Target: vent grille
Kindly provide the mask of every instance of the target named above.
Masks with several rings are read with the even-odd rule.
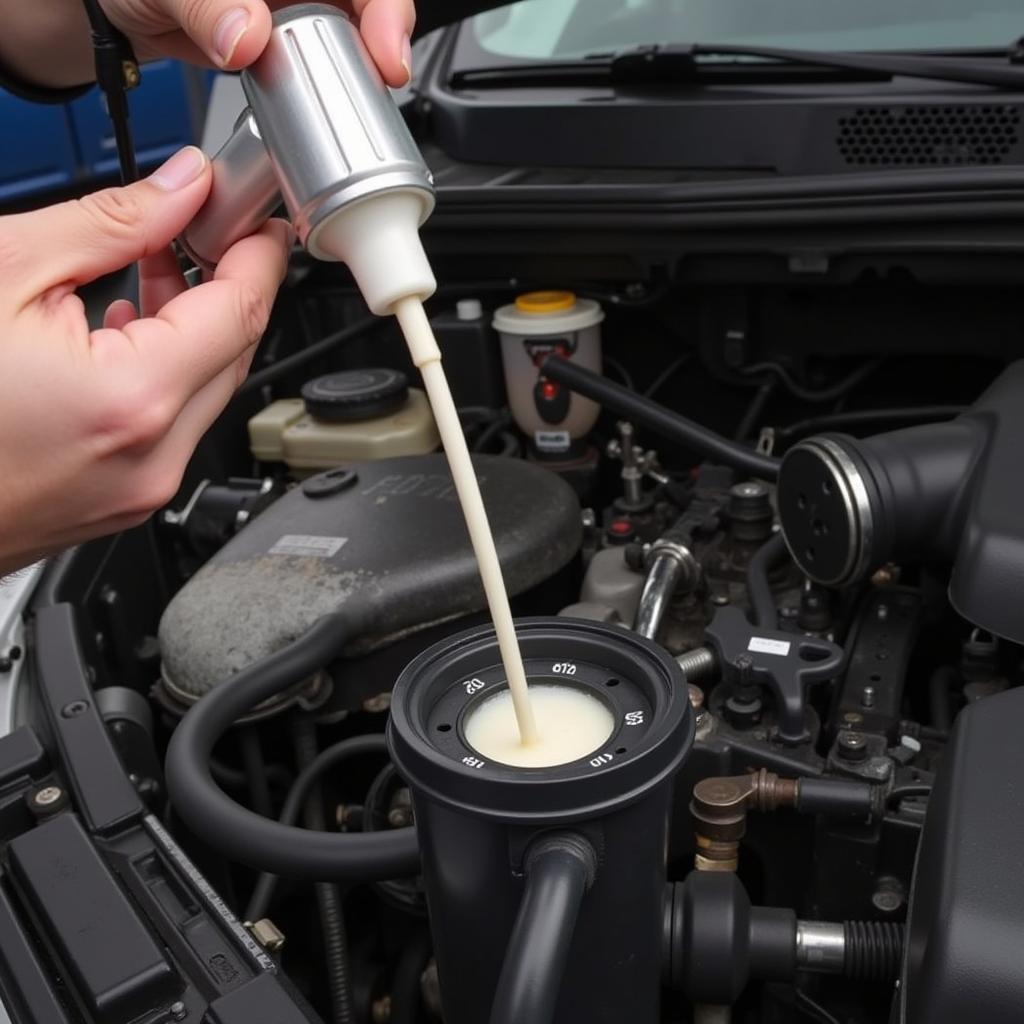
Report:
[[[1001,105],[877,107],[858,108],[850,115],[839,119],[837,142],[840,154],[848,165],[901,166],[981,165],[1001,163],[1018,144],[1021,113],[1018,105]]]

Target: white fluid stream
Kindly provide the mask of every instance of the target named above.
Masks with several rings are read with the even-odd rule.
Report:
[[[538,731],[503,576],[483,502],[461,426],[441,362],[441,355],[420,298],[409,295],[395,303],[393,310],[405,337],[413,362],[421,373],[466,522],[496,634],[517,724],[520,749],[524,750],[538,744]]]

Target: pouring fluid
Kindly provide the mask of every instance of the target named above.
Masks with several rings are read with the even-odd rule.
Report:
[[[421,373],[459,498],[478,565],[506,676],[520,744],[527,748],[539,742],[538,730],[503,576],[475,472],[441,360],[441,355],[420,298],[409,296],[396,302],[393,309],[404,335],[414,363]]]

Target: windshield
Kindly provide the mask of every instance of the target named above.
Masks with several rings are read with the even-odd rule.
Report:
[[[530,60],[572,58],[653,43],[724,43],[840,50],[929,50],[1008,47],[1024,33],[1024,10],[1021,0],[523,0],[470,19],[478,46],[495,56]]]

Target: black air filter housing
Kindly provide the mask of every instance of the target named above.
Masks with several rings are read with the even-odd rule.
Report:
[[[164,612],[159,629],[164,685],[177,699],[191,702],[244,667],[276,651],[306,631],[319,617],[345,606],[370,607],[372,630],[360,637],[353,654],[380,647],[418,629],[483,610],[485,599],[461,510],[444,456],[429,455],[365,462],[310,478],[275,502],[227,544],[177,593]],[[477,456],[474,461],[509,592],[518,594],[544,581],[569,562],[580,546],[581,512],[574,492],[561,478],[538,466],[509,458]]]

